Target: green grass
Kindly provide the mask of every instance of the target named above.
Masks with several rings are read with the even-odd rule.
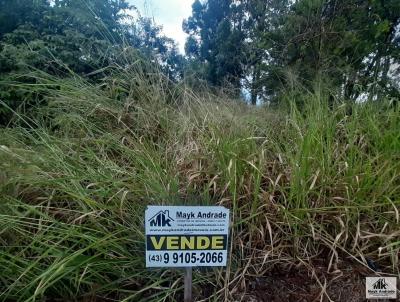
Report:
[[[147,74],[136,66],[133,70],[117,71],[100,85],[94,85],[78,77],[63,80],[36,73],[37,85],[12,84],[46,95],[45,104],[30,114],[17,113],[13,123],[0,131],[0,301],[40,301],[45,298],[92,301],[103,298],[119,301],[182,301],[182,271],[165,269],[145,269],[144,264],[144,208],[149,204],[205,205],[214,204],[225,206],[233,210],[229,266],[225,269],[195,270],[195,297],[214,301],[229,300],[249,276],[260,276],[274,267],[284,267],[288,264],[312,263],[313,259],[324,256],[329,263],[329,270],[333,271],[338,261],[345,259],[366,263],[366,258],[374,260],[386,273],[399,275],[400,227],[400,109],[398,104],[383,100],[375,103],[353,104],[338,101],[329,105],[323,91],[303,92],[302,100],[290,97],[287,105],[281,108],[249,107],[237,101],[210,94],[197,95],[184,86],[173,85],[157,74]],[[300,109],[295,103],[305,103]]]

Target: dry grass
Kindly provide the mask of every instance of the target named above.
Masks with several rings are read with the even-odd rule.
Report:
[[[327,299],[326,280],[315,272],[314,262],[324,258],[327,274],[339,278],[343,272],[340,263],[346,261],[365,265],[372,260],[383,273],[399,275],[400,225],[399,218],[400,196],[400,117],[398,104],[386,102],[359,104],[336,103],[329,107],[322,93],[304,93],[305,106],[300,111],[294,98],[286,108],[252,108],[238,102],[210,94],[199,96],[186,88],[173,85],[157,74],[147,74],[136,66],[116,72],[101,85],[94,85],[77,77],[62,80],[40,75],[40,85],[28,88],[45,91],[48,104],[35,111],[35,115],[17,115],[13,125],[0,130],[0,190],[1,194],[0,213],[0,279],[2,300],[35,301],[45,297],[75,300],[158,301],[181,301],[181,272],[174,270],[146,270],[144,264],[143,215],[146,204],[220,204],[233,210],[229,266],[225,269],[211,269],[195,271],[195,292],[199,300],[235,300],[238,292],[245,292],[249,287],[249,280],[265,276],[273,270],[289,271],[295,267],[304,267],[321,287],[320,300]]]

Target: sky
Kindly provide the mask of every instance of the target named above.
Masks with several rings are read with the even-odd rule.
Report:
[[[187,35],[182,31],[182,24],[183,20],[191,15],[191,7],[194,0],[128,0],[129,3],[135,5],[143,16],[155,18],[154,19],[156,23],[163,26],[163,31],[167,37],[173,38],[178,44],[181,53],[184,53],[184,47]]]

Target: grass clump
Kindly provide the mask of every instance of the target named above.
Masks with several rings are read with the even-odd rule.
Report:
[[[180,301],[182,289],[181,272],[174,270],[147,270],[144,266],[144,210],[147,204],[207,205],[216,204],[232,209],[232,223],[229,267],[195,272],[195,294],[198,299],[233,300],[238,290],[245,291],[248,278],[262,276],[276,266],[287,270],[292,264],[312,266],[314,259],[325,259],[328,272],[335,274],[340,270],[340,263],[345,260],[366,264],[371,260],[387,273],[399,275],[400,225],[400,117],[398,103],[387,102],[356,104],[343,102],[329,103],[321,91],[303,94],[304,104],[300,109],[293,98],[286,108],[249,107],[239,102],[211,94],[199,96],[182,86],[172,84],[158,74],[147,74],[140,70],[125,69],[116,71],[100,85],[94,85],[81,78],[58,79],[36,74],[39,83],[29,88],[45,91],[45,105],[36,110],[34,115],[17,114],[13,124],[0,130],[0,245],[0,300],[37,301],[44,299],[84,300],[107,299],[122,301]]]

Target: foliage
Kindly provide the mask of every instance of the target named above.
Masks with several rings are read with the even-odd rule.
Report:
[[[132,18],[128,16],[128,10],[134,11],[133,7],[129,6],[126,1],[106,0],[57,0],[52,4],[47,1],[19,0],[18,1],[2,0],[0,4],[0,24],[9,24],[0,28],[0,78],[4,84],[0,93],[0,99],[13,109],[27,105],[27,101],[32,101],[32,95],[13,90],[10,85],[16,76],[19,77],[33,69],[41,70],[59,76],[65,76],[72,73],[86,75],[92,80],[96,81],[102,77],[107,76],[107,67],[114,65],[125,65],[133,61],[132,54],[138,58],[144,56],[151,60],[173,79],[177,80],[181,77],[183,61],[173,40],[166,38],[162,33],[161,28],[156,26],[151,20],[142,17]],[[7,107],[2,107],[0,114],[0,125],[9,122],[11,112]],[[42,96],[36,96],[39,100]]]
[[[331,300],[327,290],[328,279],[338,281],[342,275],[341,268],[358,263],[369,276],[372,260],[382,273],[399,275],[400,235],[400,117],[397,87],[393,81],[399,61],[399,2],[394,0],[292,0],[222,0],[194,1],[192,15],[183,25],[189,35],[186,47],[187,61],[179,54],[173,41],[162,34],[162,28],[140,15],[131,17],[132,10],[125,0],[0,0],[0,125],[0,194],[0,301],[92,301],[96,300],[135,301],[182,301],[181,272],[173,269],[147,270],[144,266],[143,212],[148,204],[222,205],[232,210],[228,267],[194,271],[194,300],[227,301],[247,301],[246,292],[276,269],[289,275],[292,267],[303,267],[321,287],[321,294],[311,300]],[[274,106],[249,106],[237,98],[241,89],[251,92],[251,103],[275,102]],[[314,273],[320,259],[326,262],[324,275]],[[365,102],[353,102],[365,96]]]
[[[139,17],[137,21],[132,23],[132,25],[128,29],[128,34],[126,35],[128,44],[139,50],[153,63],[159,66],[161,71],[174,81],[178,81],[182,79],[183,74],[184,58],[180,53],[174,40],[163,35],[162,28],[163,27],[155,25],[153,21],[149,18]]]
[[[396,33],[396,29],[400,23],[400,3],[396,1],[319,1],[299,1],[291,9],[280,31],[285,41],[280,49],[283,57],[282,63],[290,68],[299,77],[301,82],[309,86],[313,79],[320,77],[326,77],[336,87],[340,87],[345,98],[356,99],[364,92],[372,92],[370,96],[376,96],[376,90],[383,90],[383,95],[391,94],[392,85],[389,80],[389,66],[399,62],[400,38]]]
[[[205,64],[205,77],[211,84],[220,86],[224,84],[230,84],[234,90],[240,87],[240,80],[243,76],[242,63],[242,52],[241,45],[242,47],[244,37],[240,29],[241,23],[230,22],[234,17],[233,11],[234,1],[228,0],[213,0],[203,3],[198,0],[193,3],[193,15],[186,20],[183,25],[184,32],[191,34],[186,44],[186,50],[189,57]]]
[[[395,0],[384,1],[374,0],[353,1],[331,0],[270,1],[258,0],[232,1],[209,0],[194,2],[192,15],[183,25],[189,36],[186,46],[187,54],[206,65],[206,78],[212,85],[222,85],[224,78],[233,83],[235,88],[241,87],[251,92],[251,103],[256,104],[259,98],[269,101],[278,100],[282,91],[299,84],[306,87],[311,88],[315,80],[323,79],[335,91],[332,96],[356,100],[366,95],[371,99],[386,96],[399,97],[399,86],[395,83],[398,78],[400,58],[400,2]]]
[[[19,115],[12,126],[0,130],[0,276],[1,284],[0,299],[5,301],[78,300],[110,299],[120,301],[182,301],[182,272],[173,269],[147,270],[144,266],[143,215],[146,204],[220,204],[232,210],[232,228],[230,234],[230,258],[227,269],[194,270],[194,293],[196,301],[206,298],[212,301],[244,300],[250,278],[261,278],[275,269],[286,273],[290,265],[308,267],[311,276],[314,258],[321,257],[327,258],[328,272],[339,282],[342,261],[366,263],[370,258],[385,272],[399,274],[399,229],[400,117],[398,104],[387,102],[358,104],[342,102],[328,105],[328,95],[323,88],[313,92],[299,91],[296,96],[286,95],[288,108],[249,107],[242,103],[211,95],[201,97],[157,73],[147,73],[148,69],[140,64],[132,64],[129,68],[121,67],[112,70],[113,77],[94,83],[78,76],[62,79],[40,72],[34,74],[35,84],[19,83],[20,88],[39,92],[46,97],[46,105],[37,108],[35,117]],[[302,111],[295,105],[302,102],[294,98],[304,98]]]

